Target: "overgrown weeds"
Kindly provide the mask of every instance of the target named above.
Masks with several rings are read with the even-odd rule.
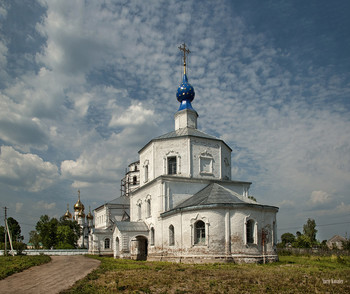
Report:
[[[101,266],[82,280],[78,282],[69,290],[63,293],[248,293],[257,292],[286,293],[313,293],[317,292],[350,293],[350,257],[346,256],[337,258],[314,256],[281,256],[279,262],[264,265],[248,264],[241,265],[220,263],[214,264],[182,264],[162,262],[143,262],[102,257],[98,257],[101,261]],[[330,281],[339,281],[334,284]]]
[[[0,259],[0,279],[3,279],[15,273],[20,272],[30,267],[43,264],[48,262],[52,259],[48,256],[44,255],[33,256],[20,255],[16,256],[1,256]]]

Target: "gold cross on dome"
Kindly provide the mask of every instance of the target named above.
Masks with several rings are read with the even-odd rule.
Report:
[[[181,45],[178,47],[180,51],[183,51],[184,67],[184,74],[186,74],[186,53],[187,55],[191,52],[190,51],[189,49],[186,49],[186,45],[185,43],[181,44],[184,46],[182,48]]]

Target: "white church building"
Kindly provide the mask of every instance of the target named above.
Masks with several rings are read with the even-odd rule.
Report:
[[[185,44],[178,48],[184,52],[184,69],[183,80],[176,93],[180,106],[174,117],[175,121],[175,130],[151,140],[139,152],[139,160],[131,164],[122,183],[122,196],[95,209],[94,214],[95,225],[89,236],[89,251],[93,254],[105,254],[112,255],[116,258],[130,258],[140,260],[157,260],[183,262],[266,262],[279,260],[276,252],[277,234],[276,215],[278,211],[277,207],[259,203],[249,195],[250,182],[231,180],[231,149],[223,140],[207,134],[197,129],[198,114],[191,105],[195,95],[194,88],[189,84],[186,72],[186,56],[189,52]]]

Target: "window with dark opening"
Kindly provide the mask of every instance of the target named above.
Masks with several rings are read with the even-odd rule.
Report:
[[[172,174],[176,174],[177,170],[176,172],[176,158],[175,156],[173,157],[168,157],[168,174],[170,175]]]
[[[172,246],[175,244],[174,235],[174,227],[175,226],[171,225],[169,227],[169,245]]]
[[[197,221],[195,225],[195,244],[205,244],[205,223],[202,221]]]
[[[151,236],[150,245],[152,245],[153,246],[155,242],[155,232],[154,228],[151,228]]]
[[[133,185],[136,185],[137,183],[137,176],[133,176]]]
[[[107,238],[105,240],[105,249],[109,249],[110,247],[110,240],[111,239]]]
[[[254,221],[250,219],[250,220],[247,221],[246,226],[246,238],[247,244],[253,244],[254,242]]]

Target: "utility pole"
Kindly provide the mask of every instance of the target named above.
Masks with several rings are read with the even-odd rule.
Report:
[[[5,236],[5,240],[4,255],[7,256],[7,229],[8,231],[7,224],[7,207],[4,207],[4,211],[5,219],[4,217],[5,231],[4,229]]]

